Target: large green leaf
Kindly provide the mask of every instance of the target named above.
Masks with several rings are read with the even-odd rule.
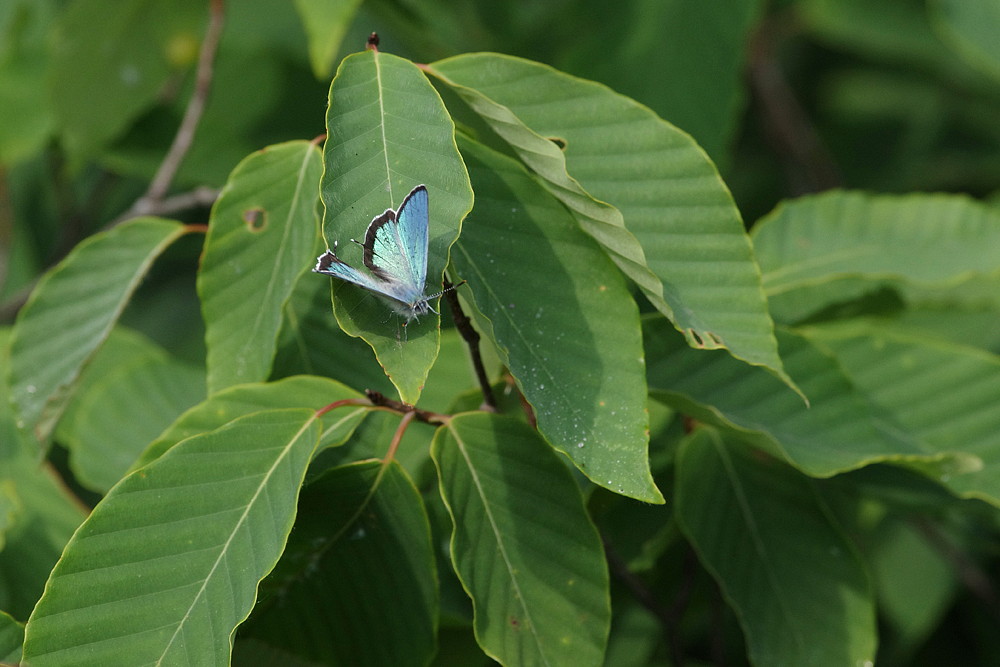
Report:
[[[306,407],[317,410],[335,401],[362,398],[361,394],[333,380],[311,376],[295,376],[271,383],[242,385],[223,390],[185,412],[150,444],[132,466],[133,471],[158,458],[173,446],[185,439],[217,428],[239,417],[268,409]],[[358,407],[345,407],[323,416],[324,428],[321,442],[322,446],[333,446],[345,442],[370,409]]]
[[[319,438],[319,425],[312,410],[272,410],[241,418],[213,432],[186,441],[155,462],[123,480],[103,500],[74,535],[25,628],[24,660],[33,665],[109,665],[125,660],[133,664],[228,664],[233,632],[252,610],[259,581],[275,566],[292,526],[300,484]]]
[[[471,54],[434,63],[431,70],[486,97],[494,105],[473,104],[528,165],[574,210],[585,230],[597,239],[616,263],[696,347],[727,348],[736,358],[766,367],[785,379],[751,247],[733,200],[710,160],[692,139],[639,104],[599,84],[572,77],[540,64],[496,54]],[[539,143],[552,137],[565,145],[565,165],[570,181],[552,150]],[[581,187],[594,198],[615,206],[620,213],[583,197]],[[656,277],[651,285],[649,271]]]
[[[415,65],[397,57],[370,50],[344,59],[331,86],[321,192],[325,208],[324,231],[328,243],[339,242],[339,257],[363,271],[362,250],[347,239],[363,239],[368,223],[388,208],[397,208],[412,188],[425,183],[429,193],[430,219],[427,291],[439,289],[451,246],[473,201],[468,177],[455,144],[453,124],[435,90]],[[361,336],[372,346],[379,361],[404,401],[414,404],[438,351],[439,317],[432,313],[404,327],[383,301],[360,288],[337,281],[334,306],[339,323],[351,336]]]
[[[441,493],[455,526],[450,546],[456,571],[474,603],[476,639],[487,654],[506,665],[601,665],[610,624],[608,576],[600,539],[584,508],[578,486],[563,463],[527,425],[508,418],[482,413],[466,413],[453,418],[436,434],[431,451],[439,471]]]
[[[324,664],[385,666],[425,665],[434,653],[438,608],[438,591],[430,529],[419,493],[399,465],[370,461],[334,468],[307,484],[301,496],[295,528],[285,553],[271,577],[262,584],[262,600],[239,636],[253,637]]]
[[[795,320],[828,305],[854,298],[884,285],[923,288],[953,286],[1000,274],[1000,211],[964,196],[935,194],[881,195],[835,191],[783,203],[754,227],[753,239],[763,274],[763,283],[774,312],[784,319]]]
[[[808,329],[806,335],[833,350],[839,363],[854,383],[912,433],[931,451],[961,454],[961,464],[939,474],[938,480],[962,496],[979,498],[1000,506],[1000,415],[996,399],[1000,394],[1000,358],[980,350],[917,335],[895,332],[890,328],[866,322],[852,324]]]
[[[198,278],[198,287],[206,328],[208,387],[212,394],[231,385],[267,380],[275,354],[283,309],[298,279],[314,264],[318,229],[317,206],[318,187],[322,169],[320,153],[313,144],[302,140],[268,147],[247,157],[233,171],[213,209]]]
[[[807,409],[798,397],[771,375],[738,362],[718,352],[695,351],[684,345],[677,334],[660,322],[649,320],[644,329],[649,360],[649,383],[655,395],[679,411],[710,423],[737,429],[742,436],[814,476],[828,476],[879,461],[940,461],[940,465],[952,465],[951,458],[926,445],[872,405],[866,394],[857,390],[833,357],[801,336],[778,330],[782,353],[788,372],[811,400]]]
[[[176,222],[152,218],[140,218],[89,238],[76,247],[60,264],[43,277],[18,315],[11,343],[10,379],[12,399],[17,409],[20,428],[33,428],[40,441],[46,439],[60,414],[82,368],[105,340],[135,289],[156,257],[170,244],[189,229]]]
[[[205,394],[205,374],[203,369],[171,357],[161,348],[137,333],[117,327],[82,375],[80,384],[56,430],[56,439],[70,450],[70,464],[78,481],[90,489],[106,492],[123,476],[145,447],[183,412],[203,399]]]
[[[751,661],[756,667],[853,665],[872,664],[877,640],[873,596],[863,565],[808,479],[777,460],[760,457],[740,443],[727,442],[716,430],[704,426],[684,441],[678,453],[676,477],[676,517],[708,570],[712,573],[741,621]]]
[[[191,0],[125,0],[111,4],[98,0],[81,0],[67,5],[51,43],[53,48],[51,95],[66,146],[71,154],[83,158],[97,151],[124,131],[127,126],[154,103],[171,74],[179,74],[194,63],[206,13],[204,3]]]
[[[535,413],[539,429],[554,446],[566,453],[591,480],[620,493],[651,502],[662,501],[649,473],[645,374],[638,309],[620,274],[592,239],[582,232],[565,209],[516,162],[469,140],[462,143],[478,198],[452,257],[460,277],[467,280],[503,359]]]

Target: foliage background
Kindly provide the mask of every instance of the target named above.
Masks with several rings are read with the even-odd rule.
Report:
[[[370,31],[378,31],[384,51],[425,63],[468,52],[495,51],[530,58],[596,81],[636,99],[696,139],[719,168],[749,229],[764,216],[807,220],[824,214],[783,200],[840,187],[881,193],[956,192],[995,205],[1000,177],[1000,65],[998,12],[990,2],[822,0],[714,3],[644,0],[625,2],[410,2],[403,0],[340,2],[246,0],[227,4],[210,98],[193,143],[170,186],[173,194],[191,194],[190,204],[168,214],[184,222],[203,223],[216,193],[242,158],[264,146],[322,135],[330,78],[343,55],[359,51]],[[146,191],[170,146],[195,86],[195,66],[208,12],[201,1],[12,0],[0,6],[0,279],[4,324],[10,324],[35,280],[76,245],[118,218]],[[961,654],[972,664],[990,664],[999,649],[993,628],[998,621],[996,499],[962,500],[901,467],[874,465],[823,481],[821,490],[840,512],[859,544],[879,590],[880,664],[939,664]],[[727,574],[702,567],[677,531],[696,543],[697,526],[668,523],[653,509],[595,493],[588,508],[606,540],[617,545],[610,558],[616,614],[607,664],[661,664],[744,659],[738,619],[722,600],[751,613],[732,589],[722,597],[712,580]],[[807,292],[806,304],[833,304],[820,314],[778,292],[770,292],[772,312],[779,321],[801,324],[857,315],[893,316],[910,330],[977,347],[991,366],[1000,350],[1000,311],[996,304],[995,231],[988,221],[979,239],[957,249],[980,273],[954,290],[886,284],[876,290],[846,290],[842,299]],[[135,294],[121,321],[161,345],[167,356],[142,361],[170,367],[180,386],[164,393],[166,400],[204,382],[205,333],[194,283],[203,241],[188,234],[170,247]],[[4,563],[29,558],[38,590],[81,516],[80,508],[61,502],[44,510],[51,553],[23,555],[14,540],[0,553]],[[99,471],[69,467],[73,412],[50,458],[81,504],[92,507],[110,483]],[[655,382],[650,385],[683,393],[693,416],[715,424],[697,405],[722,406],[721,399],[684,389],[675,363]],[[849,348],[850,335],[827,331],[815,338],[861,370],[888,354]],[[466,625],[443,631],[441,663],[472,642]],[[388,388],[377,366],[344,372],[355,388]],[[781,265],[780,242],[754,237],[761,267]],[[36,599],[3,598],[0,608],[24,622]],[[659,455],[708,467],[691,443]],[[644,592],[670,602],[658,618],[634,601]],[[710,506],[687,505],[683,516],[721,522]],[[168,425],[151,419],[133,437],[149,442]],[[1000,399],[995,381],[978,391],[986,401]],[[914,216],[936,205],[929,199],[912,199]],[[660,545],[643,542],[646,515]],[[896,341],[901,365],[918,354]],[[808,518],[787,516],[788,524],[809,531]],[[4,502],[29,504],[23,496],[0,494]],[[682,425],[671,421],[664,431],[678,438]],[[15,480],[26,473],[10,468],[3,477]],[[894,579],[900,562],[914,570]],[[162,414],[174,414],[188,405],[171,405]],[[798,567],[814,555],[798,554]]]

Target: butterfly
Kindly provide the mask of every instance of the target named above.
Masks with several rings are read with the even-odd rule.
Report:
[[[407,318],[407,322],[434,310],[429,301],[444,292],[425,296],[429,232],[429,200],[426,185],[417,185],[406,197],[397,210],[388,209],[373,219],[367,229],[363,244],[363,262],[371,274],[364,273],[350,266],[336,256],[336,241],[332,250],[328,250],[318,257],[314,272],[336,277],[364,288],[382,297],[400,314]]]

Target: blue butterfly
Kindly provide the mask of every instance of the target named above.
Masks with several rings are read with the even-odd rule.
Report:
[[[384,298],[395,310],[409,321],[434,310],[428,301],[442,294],[425,295],[429,232],[429,203],[426,185],[417,185],[406,197],[397,210],[389,209],[374,218],[368,227],[362,247],[364,264],[372,274],[363,273],[340,260],[335,253],[337,243],[319,257],[313,271],[325,275],[333,276],[362,287]]]

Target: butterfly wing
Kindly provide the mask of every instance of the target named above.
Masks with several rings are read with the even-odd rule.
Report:
[[[429,202],[425,185],[419,185],[410,192],[396,211],[389,209],[372,221],[367,231],[364,243],[364,263],[374,274],[386,281],[398,283],[402,291],[407,292],[409,298],[403,300],[411,303],[423,296],[426,278],[429,232]]]
[[[313,271],[325,275],[336,277],[397,301],[402,301],[398,292],[394,287],[394,283],[374,278],[353,268],[338,258],[333,251],[329,250],[319,257]]]

